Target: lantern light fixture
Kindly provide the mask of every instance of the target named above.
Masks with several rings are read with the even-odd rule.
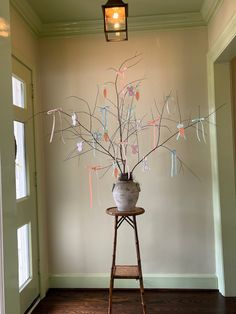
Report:
[[[122,0],[108,0],[106,4],[102,6],[104,22],[104,28],[105,36],[107,41],[116,42],[121,41],[128,40],[128,29],[127,24],[128,8],[128,4],[123,2]]]

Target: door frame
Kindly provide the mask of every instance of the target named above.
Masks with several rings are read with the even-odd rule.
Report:
[[[30,229],[29,232],[30,258],[31,262],[30,264],[32,279],[29,278],[25,286],[19,290],[21,306],[31,307],[39,297],[40,284],[39,275],[39,257],[38,222],[37,186],[36,181],[36,162],[35,139],[35,122],[34,124],[35,117],[34,110],[33,87],[33,71],[29,67],[13,54],[12,55],[12,75],[14,75],[25,83],[26,83],[26,87],[25,91],[27,95],[26,98],[25,108],[19,108],[12,103],[14,115],[14,121],[18,121],[24,124],[26,157],[27,179],[27,189],[31,192],[21,199],[16,200],[17,206],[17,213],[18,223],[17,228],[19,228],[23,225],[29,222]],[[33,207],[30,211],[28,207],[29,204]],[[33,300],[32,298],[32,294],[36,294]],[[21,214],[19,212],[20,208],[23,210]],[[31,303],[27,305],[26,301]],[[29,118],[31,120],[26,123]],[[16,71],[22,72],[20,74]],[[28,151],[29,147],[31,151]],[[22,213],[24,213],[22,218]]]
[[[17,244],[16,221],[16,208],[15,185],[14,145],[13,128],[12,122],[13,118],[12,96],[11,83],[11,49],[10,32],[9,35],[5,37],[0,37],[1,56],[0,61],[0,83],[1,105],[5,109],[1,111],[0,120],[0,134],[4,134],[7,136],[0,136],[0,173],[1,177],[0,184],[1,197],[0,202],[0,208],[2,219],[2,228],[0,236],[3,241],[3,255],[2,257],[3,263],[0,268],[3,269],[3,281],[1,284],[4,288],[2,292],[2,296],[4,299],[4,305],[2,312],[9,313],[20,314],[20,303],[18,287]],[[9,0],[2,0],[0,3],[1,18],[5,20],[6,25],[10,26]]]
[[[38,76],[38,72],[35,60],[31,60],[22,55],[20,51],[13,46],[11,56],[15,58],[24,65],[31,70],[32,74],[33,92],[33,98],[32,103],[34,115],[34,128],[35,158],[36,180],[37,180],[36,193],[37,218],[38,222],[38,246],[39,268],[39,284],[40,298],[44,298],[49,288],[48,261],[48,249],[47,245],[48,241],[47,222],[46,190],[46,186],[45,182],[46,180],[44,150],[45,139],[44,132],[44,127],[43,115],[37,114],[42,111],[41,105],[39,97]]]
[[[3,224],[2,205],[2,201],[1,203],[2,197],[2,193],[1,188],[0,188],[0,314],[5,314],[4,289],[4,269],[3,264],[4,264],[3,245]],[[3,185],[2,184],[1,163],[1,153],[0,155],[0,187]]]
[[[220,292],[225,296],[236,296],[236,274],[229,266],[232,262],[232,258],[236,259],[236,251],[232,240],[224,236],[227,232],[227,227],[225,222],[230,214],[222,205],[220,193],[220,185],[219,183],[221,179],[218,169],[219,161],[218,156],[217,129],[214,127],[210,127],[210,134],[211,140],[210,144],[211,152],[212,178],[212,191],[214,215],[215,239],[215,251],[216,273],[218,280],[218,287]],[[219,57],[230,45],[236,35],[236,13],[235,13],[213,46],[209,51],[207,56],[208,78],[208,98],[209,110],[210,112],[214,111],[217,102],[215,84],[215,74],[216,76],[215,65]],[[230,71],[229,70],[226,79],[229,80]],[[226,184],[234,184],[234,182],[223,182]],[[236,221],[234,221],[235,229],[236,231]],[[232,214],[233,208],[229,208]],[[236,165],[232,165],[233,169]],[[233,252],[233,255],[228,253]],[[233,132],[233,129],[229,131]]]

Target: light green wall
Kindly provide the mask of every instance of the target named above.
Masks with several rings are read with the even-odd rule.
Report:
[[[219,105],[226,102],[227,106],[217,114],[217,121],[218,125],[217,132],[211,131],[211,150],[212,174],[213,200],[214,212],[215,234],[216,262],[216,273],[218,277],[219,287],[220,292],[226,296],[236,296],[236,274],[235,270],[236,258],[235,242],[236,226],[235,178],[235,166],[233,157],[233,142],[232,138],[233,132],[231,106],[230,77],[229,64],[216,64],[224,50],[235,51],[232,46],[236,33],[236,7],[234,1],[225,0],[223,4],[209,27],[209,39],[208,66],[208,100],[210,110],[214,110],[215,106]],[[224,58],[224,62],[230,61],[233,55],[228,54]],[[225,18],[221,21],[221,17]]]
[[[235,54],[231,62],[231,67],[232,85],[232,111],[233,133],[233,137],[234,161],[234,165],[236,165],[236,55]],[[235,167],[235,179],[236,177],[236,166]],[[235,187],[235,192],[236,190],[236,185]]]
[[[223,103],[227,103],[224,109],[219,111],[216,116],[216,122],[218,126],[217,131],[218,162],[220,199],[221,215],[222,240],[223,246],[223,261],[225,285],[225,295],[230,296],[236,296],[236,251],[235,247],[236,225],[236,212],[235,183],[235,176],[233,127],[232,115],[231,92],[231,72],[230,63],[224,63],[220,64],[215,64],[215,87],[216,107]]]
[[[11,125],[10,126],[11,116],[10,102],[11,104],[10,91],[10,48],[9,39],[2,39],[0,36],[0,63],[1,67],[0,78],[0,91],[1,99],[0,108],[1,112],[0,117],[0,134],[10,134],[10,136],[4,137],[0,136],[1,167],[2,169],[2,180],[5,187],[3,190],[3,200],[2,200],[4,215],[4,240],[8,239],[11,246],[9,244],[5,245],[5,259],[11,261],[5,271],[6,281],[7,314],[18,314],[18,306],[19,302],[17,294],[17,276],[16,272],[17,268],[16,259],[16,231],[14,223],[15,219],[15,206],[14,202],[15,194],[13,198],[14,190],[8,187],[14,185],[13,175],[14,169],[14,163],[13,159]],[[25,50],[19,54],[22,54],[26,53],[24,57],[28,59],[29,46],[22,44],[20,33],[19,24],[17,24],[15,28],[15,44],[18,36],[18,44],[15,45],[15,52],[18,49],[20,44]],[[216,28],[217,28],[219,18],[217,17],[216,22],[211,22],[210,29],[211,32],[209,42],[211,47],[216,41],[216,37],[220,34],[211,35]],[[4,0],[0,0],[0,12],[4,12],[4,17],[8,17],[8,1]],[[42,243],[48,240],[45,232],[41,237]],[[44,210],[42,224],[47,220],[47,215]],[[45,258],[47,248],[43,246],[43,255]],[[221,240],[219,240],[218,246],[222,249]],[[228,274],[229,282],[234,282],[230,278],[230,273]],[[224,251],[231,248],[226,245]],[[223,262],[217,257],[220,265]],[[43,226],[42,230],[43,232],[47,229]],[[44,277],[47,282],[47,273]],[[222,272],[222,279],[224,276],[224,272]],[[230,245],[234,244],[231,240]],[[225,1],[226,4],[231,1]],[[232,16],[230,13],[230,17],[232,21]],[[41,165],[39,168],[44,169]],[[12,159],[12,163],[8,161]],[[223,258],[227,258],[226,254]],[[43,286],[47,286],[46,282]],[[39,90],[38,85],[36,90]],[[3,98],[6,100],[2,102]],[[219,233],[221,231],[219,226]]]
[[[142,61],[127,77],[127,81],[147,76],[140,89],[140,102],[137,106],[136,111],[138,118],[149,114],[153,99],[161,100],[164,92],[177,89],[180,96],[183,115],[189,117],[190,110],[194,116],[198,109],[197,104],[201,104],[201,112],[207,112],[206,67],[207,35],[205,27],[194,29],[133,33],[129,41],[113,45],[105,42],[103,34],[66,39],[46,39],[40,40],[42,84],[42,97],[45,111],[60,105],[69,110],[76,108],[76,104],[64,101],[68,95],[77,95],[93,103],[97,84],[113,80],[113,73],[106,70],[112,66],[116,67],[125,59],[136,51],[142,51]],[[198,142],[193,131],[186,141],[175,143],[188,166],[202,178],[201,183],[188,172],[173,179],[170,176],[169,155],[160,151],[149,159],[152,172],[144,174],[139,167],[135,175],[136,180],[140,181],[142,190],[138,204],[145,207],[146,213],[139,219],[140,241],[142,248],[143,274],[176,274],[180,278],[195,275],[200,277],[204,274],[210,277],[215,274],[214,249],[213,213],[211,195],[211,179],[209,146]],[[63,161],[74,146],[70,140],[64,146],[56,135],[52,144],[45,140],[47,159],[47,175],[49,238],[49,257],[51,278],[55,275],[59,278],[66,274],[106,273],[110,271],[113,222],[105,213],[105,209],[113,204],[111,188],[114,179],[110,173],[99,181],[99,192],[94,179],[94,209],[89,209],[89,196],[87,164],[96,162],[91,155],[81,159],[78,166],[78,160]],[[133,235],[125,225],[120,235],[120,245],[119,256],[121,264],[135,261],[132,238]],[[150,147],[152,138],[147,132],[145,143],[143,137],[140,141],[144,147]],[[44,119],[49,122],[46,134],[50,134],[51,126],[51,119]],[[179,288],[182,280],[178,280]],[[192,280],[192,288],[196,287]],[[99,193],[100,203],[97,197]]]
[[[11,60],[10,37],[0,37],[0,113],[0,145],[1,179],[1,193],[2,197],[0,206],[1,206],[3,218],[4,271],[4,277],[5,299],[6,314],[16,314],[20,313],[19,304],[18,281],[17,250],[16,217],[15,186],[14,163],[14,149],[12,116],[13,112],[11,93]],[[9,22],[9,4],[8,0],[0,0],[0,6],[1,18],[3,18],[7,24]]]

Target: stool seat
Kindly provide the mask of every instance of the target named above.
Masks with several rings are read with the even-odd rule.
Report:
[[[115,216],[129,216],[140,215],[144,213],[145,211],[144,209],[140,207],[136,207],[131,210],[127,211],[120,211],[116,208],[118,207],[111,207],[106,210],[106,212],[107,214]]]

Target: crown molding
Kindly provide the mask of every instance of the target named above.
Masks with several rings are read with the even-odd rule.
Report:
[[[214,16],[216,12],[220,6],[223,2],[225,0],[204,0],[201,10],[201,14],[205,22],[208,24],[210,21]]]
[[[85,34],[92,34],[103,33],[103,21],[101,20],[78,21],[61,23],[43,23],[30,6],[26,0],[10,0],[12,5],[21,16],[35,34],[39,37],[64,37],[77,36]],[[201,12],[194,12],[190,13],[168,14],[134,17],[128,17],[129,27],[129,31],[145,31],[150,30],[183,28],[190,27],[203,26],[207,25],[206,21],[202,16]],[[204,9],[205,15],[210,16],[205,12],[212,12],[211,5]],[[205,0],[211,2],[211,4],[220,2],[224,0]]]
[[[89,34],[93,34],[103,32],[104,27],[103,25],[103,21],[101,20],[90,20],[86,21],[77,21],[73,22],[57,23],[46,23],[42,25],[41,31],[39,35],[39,37],[54,37],[75,36]]]
[[[154,30],[162,29],[179,28],[192,27],[201,26],[205,26],[206,24],[202,17],[200,13],[196,12],[194,13],[188,13],[170,14],[166,14],[149,16],[129,18],[129,28],[131,31]]]
[[[200,13],[188,13],[184,14],[177,14],[159,15],[140,17],[128,17],[129,31],[138,31],[155,30],[162,29],[179,28],[201,26],[205,26],[206,24],[202,17]],[[94,20],[90,21],[83,21],[68,23],[53,23],[43,24],[39,37],[54,37],[79,35],[88,34],[102,33],[104,28],[102,20]]]
[[[220,56],[223,52],[229,45],[232,42],[236,35],[236,12],[229,21],[223,31],[219,36],[212,47],[211,48],[208,53],[208,63],[212,65]],[[213,103],[215,102],[210,102]]]
[[[26,0],[10,0],[10,3],[12,6],[20,15],[33,32],[34,32],[38,37],[40,33],[42,28],[42,23],[39,17],[38,16],[31,7]]]

